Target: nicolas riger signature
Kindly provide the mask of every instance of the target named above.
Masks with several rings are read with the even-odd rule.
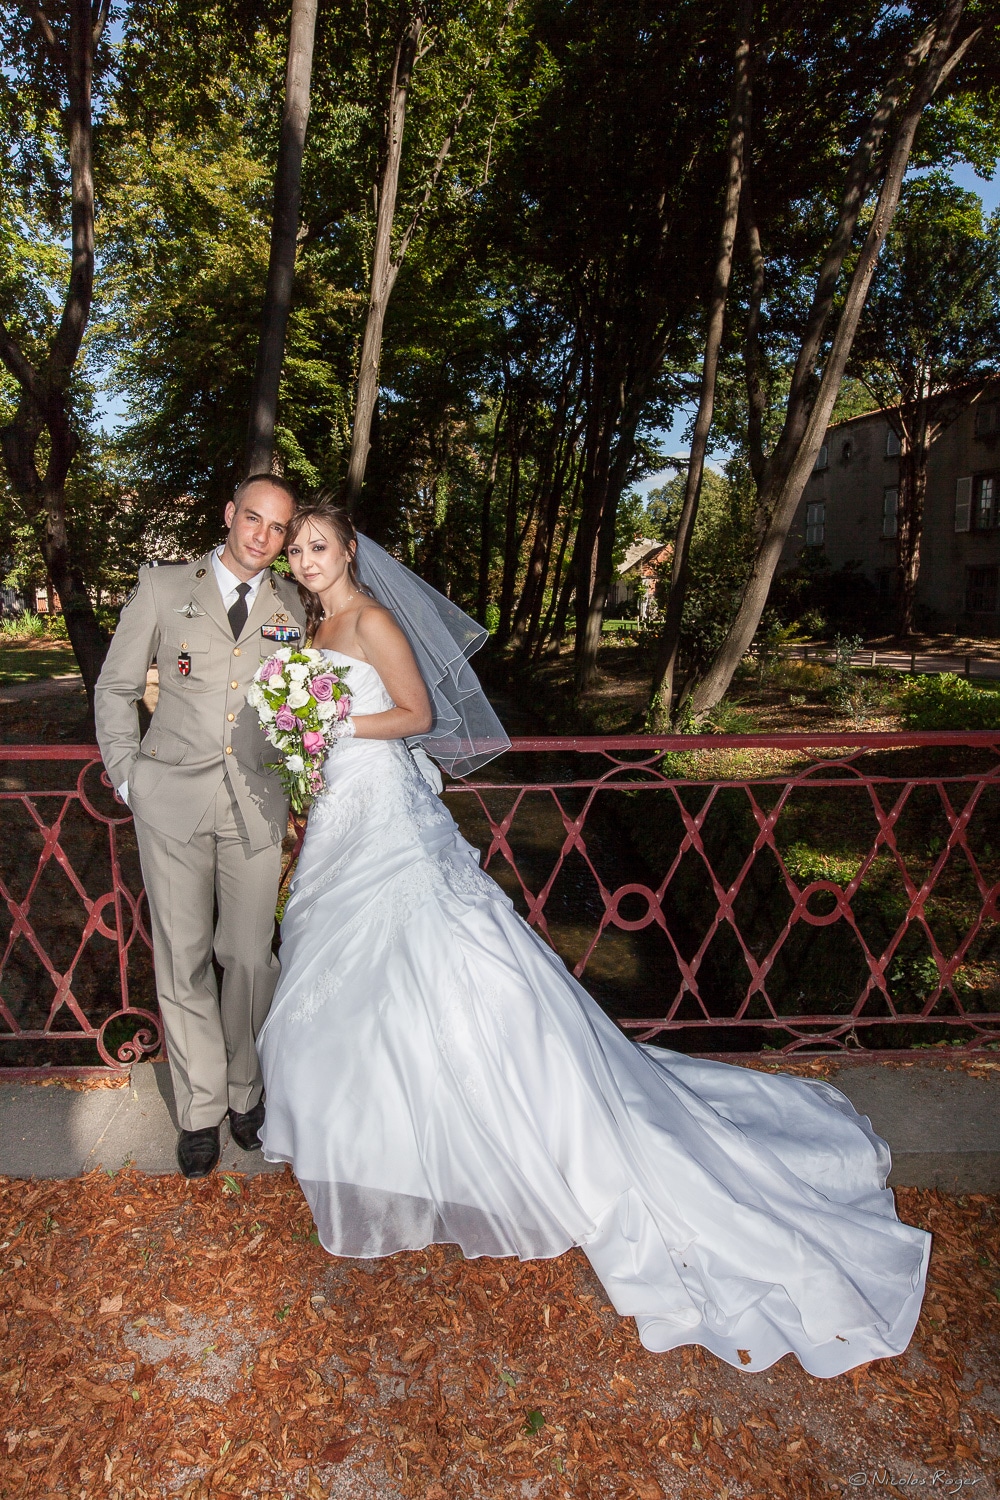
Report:
[[[902,1489],[924,1487],[937,1489],[943,1494],[956,1494],[977,1484],[983,1476],[979,1474],[968,1476],[956,1476],[943,1470],[924,1471],[923,1473],[896,1471],[887,1466],[880,1465],[870,1470],[859,1470],[848,1476],[848,1484],[853,1488],[859,1489],[868,1487],[879,1488],[893,1487]]]

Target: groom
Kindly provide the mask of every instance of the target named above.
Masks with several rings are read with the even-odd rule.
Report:
[[[243,1150],[259,1149],[264,1107],[255,1038],[268,1012],[279,970],[271,948],[283,836],[287,826],[287,797],[266,761],[268,746],[246,693],[254,674],[278,643],[304,644],[305,614],[293,584],[271,571],[297,503],[294,490],[281,478],[257,474],[243,481],[225,511],[226,543],[192,563],[145,566],[123,610],[95,691],[98,744],[112,784],[133,812],[152,929],[155,977],[179,1121],[178,1163],[185,1178],[206,1177],[220,1160],[220,1123],[228,1113],[231,1136]],[[159,699],[148,731],[140,743],[137,703],[145,691],[147,670],[155,658],[158,665]],[[224,972],[220,997],[213,966],[213,953]]]

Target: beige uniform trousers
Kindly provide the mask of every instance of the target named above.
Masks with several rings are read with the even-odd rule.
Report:
[[[280,968],[271,948],[281,856],[279,843],[253,852],[242,832],[242,822],[225,779],[192,837],[186,843],[175,840],[135,817],[134,821],[151,918],[156,984],[180,1127],[191,1131],[219,1125],[229,1108],[241,1113],[251,1110],[260,1098],[263,1083],[254,1041],[270,1007]],[[213,951],[224,972],[221,1002],[212,961]]]

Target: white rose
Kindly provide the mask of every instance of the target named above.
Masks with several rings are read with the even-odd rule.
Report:
[[[337,702],[332,699],[325,702],[321,701],[317,703],[316,708],[317,715],[321,721],[325,722],[334,718],[337,712]]]
[[[305,648],[301,653],[309,662],[314,664],[322,660],[323,653],[313,648]]]
[[[299,754],[293,754],[286,757],[285,763],[289,771],[293,774],[300,774],[304,769],[304,760]]]
[[[289,708],[294,709],[305,707],[309,701],[310,695],[308,690],[302,682],[296,682],[291,685],[287,694],[286,701]]]
[[[277,658],[286,663],[290,660],[292,653],[292,647],[284,646],[277,649],[273,654]]]
[[[276,715],[274,710],[263,701],[258,705],[254,705],[257,707],[259,717],[264,724],[268,724],[274,721]]]
[[[260,685],[255,679],[249,687],[247,694],[247,701],[253,708],[258,708],[262,701],[262,697]]]
[[[272,693],[284,691],[287,686],[287,682],[281,674],[271,677],[268,683],[268,688]]]
[[[287,673],[288,678],[294,682],[300,682],[310,675],[310,669],[308,664],[303,662],[293,662],[288,666]]]

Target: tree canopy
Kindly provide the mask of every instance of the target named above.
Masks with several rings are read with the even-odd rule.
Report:
[[[385,316],[377,397],[358,522],[525,653],[538,652],[576,618],[579,653],[620,540],[620,505],[636,481],[664,466],[656,435],[696,393],[722,206],[738,16],[733,6],[689,0],[437,0],[418,8],[382,0],[322,0],[318,8],[294,284],[274,433],[277,462],[302,489],[344,486],[372,266],[393,60],[403,31],[419,13],[422,33],[408,100],[392,246],[413,228]],[[222,510],[241,474],[268,256],[291,6],[262,0],[119,0],[95,49],[93,78],[94,298],[66,398],[77,442],[65,485],[68,536],[95,604],[121,593],[145,554],[185,555],[219,536]],[[741,199],[712,436],[736,451],[726,555],[739,575],[755,528],[754,474],[775,443],[800,338],[850,162],[888,81],[940,7],[865,0],[808,0],[792,9],[759,1],[750,8],[752,81],[746,171],[752,195]],[[7,8],[0,26],[7,65],[0,79],[0,311],[10,335],[38,362],[53,344],[66,291],[72,202],[65,97],[31,5]],[[985,0],[970,0],[961,25],[976,38],[922,114],[910,159],[922,172],[905,191],[901,226],[937,193],[956,232],[966,213],[941,174],[960,161],[989,176],[1000,156],[997,20]],[[0,504],[11,535],[6,570],[45,577],[39,523],[7,469]],[[844,263],[848,275],[866,234],[878,187],[868,183]],[[20,397],[9,363],[0,379],[2,421],[12,422]],[[63,27],[76,0],[52,0],[42,11]],[[890,292],[877,280],[862,344]],[[105,437],[100,413],[111,401],[119,419]],[[749,318],[757,363],[744,370]],[[733,589],[713,605],[725,626]]]

